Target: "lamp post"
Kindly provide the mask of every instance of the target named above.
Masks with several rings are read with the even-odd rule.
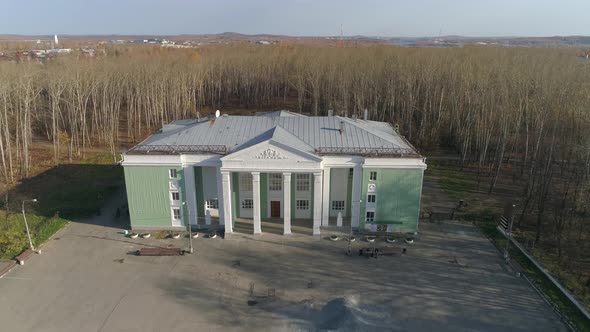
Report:
[[[22,203],[22,212],[25,225],[29,243],[30,247],[31,250],[35,251],[32,241],[28,225],[26,218],[25,207],[25,203],[28,202],[32,202],[36,203],[37,201],[37,199],[32,199],[30,200],[23,200]]]
[[[348,241],[347,255],[350,256],[351,256],[352,252],[352,242],[353,230],[352,223],[352,219],[351,217],[350,225]],[[360,206],[362,202],[362,200],[357,201],[359,202],[354,202],[359,204],[359,215],[360,213]],[[360,219],[360,214],[359,217]]]
[[[190,218],[187,218],[187,225],[189,232],[189,253],[191,253],[191,255],[194,251],[192,243],[192,226],[190,223]],[[186,202],[182,202],[183,208],[186,204]]]

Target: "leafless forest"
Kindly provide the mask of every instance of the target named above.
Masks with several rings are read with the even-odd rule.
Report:
[[[35,137],[53,143],[55,164],[65,149],[72,158],[91,146],[106,146],[116,155],[124,138],[128,142],[139,141],[149,132],[174,119],[195,117],[198,110],[203,117],[211,109],[238,108],[255,110],[262,107],[286,108],[315,115],[325,115],[330,108],[337,114],[349,116],[368,110],[370,119],[397,123],[405,136],[420,149],[433,150],[441,147],[455,151],[462,164],[476,167],[492,194],[501,176],[523,183],[518,221],[524,220],[536,229],[536,239],[555,241],[561,265],[574,270],[579,250],[587,250],[586,237],[590,231],[590,63],[563,49],[469,47],[458,49],[399,48],[382,46],[352,47],[227,45],[191,50],[172,50],[142,47],[109,49],[106,56],[95,58],[59,58],[42,65],[37,63],[0,63],[0,175],[7,184],[27,176],[31,166],[30,147]]]

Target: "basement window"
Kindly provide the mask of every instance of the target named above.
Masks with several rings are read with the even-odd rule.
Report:
[[[253,200],[251,199],[246,199],[242,201],[242,209],[253,209]]]
[[[299,210],[309,210],[309,200],[296,200],[296,209]]]
[[[343,201],[332,201],[332,210],[337,211],[343,211],[345,208],[345,201],[341,200]]]
[[[169,169],[169,174],[170,178],[175,179],[177,178],[177,170],[175,169]]]
[[[367,211],[366,214],[366,222],[372,222],[374,221],[375,213],[374,211]]]
[[[180,220],[181,218],[181,210],[179,208],[175,208],[171,211],[173,211],[173,219],[176,220]]]
[[[217,198],[214,198],[206,200],[206,208],[209,209],[218,209],[219,207],[218,200]]]
[[[377,179],[377,172],[370,172],[370,178],[368,178],[372,181],[376,181]]]

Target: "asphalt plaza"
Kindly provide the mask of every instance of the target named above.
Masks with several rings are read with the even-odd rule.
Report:
[[[256,236],[236,234],[229,239],[200,237],[193,241],[195,251],[192,255],[160,257],[138,257],[132,253],[143,246],[188,246],[188,239],[129,239],[105,217],[96,217],[88,221],[71,223],[44,246],[42,254],[31,257],[24,266],[17,267],[0,279],[0,329],[6,331],[109,331],[312,330],[468,331],[555,331],[566,330],[552,310],[524,280],[505,267],[502,257],[474,226],[447,222],[422,224],[419,239],[412,244],[393,244],[408,248],[405,255],[375,259],[345,255],[346,241],[319,240],[301,233],[288,236],[270,234]],[[358,240],[352,244],[355,253],[368,243]],[[377,245],[388,245],[382,239]]]

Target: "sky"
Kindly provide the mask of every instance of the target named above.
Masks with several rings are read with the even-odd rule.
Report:
[[[339,35],[341,25],[346,36],[359,35],[393,37],[419,37],[445,35],[480,36],[527,36],[590,35],[590,0],[247,0],[0,0],[0,34],[44,35],[59,34],[85,35],[89,34],[150,35],[207,34],[226,32],[280,34],[298,36],[330,36]]]

